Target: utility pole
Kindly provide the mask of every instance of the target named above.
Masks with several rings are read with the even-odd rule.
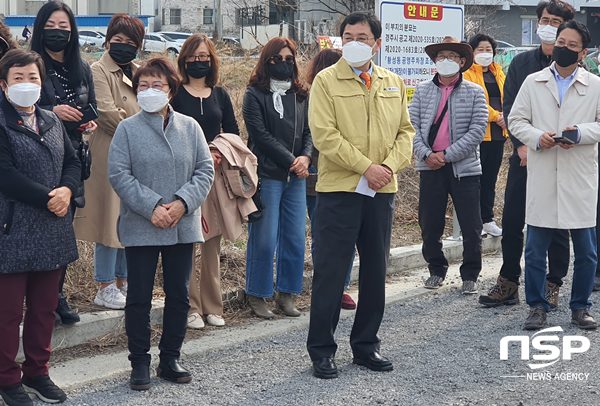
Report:
[[[222,40],[223,38],[223,22],[221,6],[221,0],[215,0],[216,10],[213,11],[213,15],[215,19],[216,30],[217,39]]]

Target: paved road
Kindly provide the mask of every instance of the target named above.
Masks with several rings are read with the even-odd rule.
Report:
[[[600,405],[600,332],[582,332],[569,324],[568,295],[569,288],[563,290],[560,300],[560,309],[549,316],[550,326],[561,326],[567,335],[580,335],[588,338],[591,345],[587,352],[573,355],[573,360],[561,360],[548,368],[532,371],[520,357],[520,347],[511,343],[508,360],[499,360],[500,339],[508,335],[528,335],[521,328],[528,309],[524,304],[496,309],[479,308],[476,296],[461,296],[456,288],[447,291],[428,295],[388,307],[380,333],[382,341],[382,353],[393,360],[395,368],[392,372],[378,373],[353,365],[348,341],[352,319],[342,320],[336,335],[340,346],[336,360],[341,371],[339,379],[324,381],[312,377],[310,361],[305,349],[306,329],[187,359],[183,363],[194,372],[194,381],[187,385],[175,385],[154,378],[152,390],[143,393],[131,391],[125,378],[114,379],[69,392],[69,405],[379,405],[524,405]],[[543,381],[527,379],[527,373],[534,372],[553,379]],[[588,378],[574,381],[556,379],[574,377]],[[593,299],[600,300],[600,294],[595,293]],[[517,378],[506,378],[502,376],[522,376]],[[532,348],[531,355],[540,353]]]

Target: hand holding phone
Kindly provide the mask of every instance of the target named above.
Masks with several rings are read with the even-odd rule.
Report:
[[[556,141],[555,142],[564,144],[569,145],[573,145],[577,142],[578,138],[578,130],[576,129],[568,130],[564,129],[561,136],[556,136],[552,138]]]

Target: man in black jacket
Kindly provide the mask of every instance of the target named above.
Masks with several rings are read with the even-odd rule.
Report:
[[[518,288],[521,271],[521,259],[523,250],[526,200],[527,164],[527,147],[510,134],[514,147],[514,152],[509,161],[509,170],[505,194],[505,202],[502,223],[502,245],[503,263],[497,282],[486,295],[480,296],[479,302],[488,307],[495,307],[503,304],[510,305],[519,303]],[[574,10],[572,6],[560,0],[541,1],[537,7],[537,33],[542,41],[541,47],[515,56],[510,65],[504,87],[503,112],[507,119],[521,86],[528,75],[539,71],[550,65],[558,26],[563,22],[574,18]],[[570,255],[568,230],[557,230],[549,250],[549,274],[547,278],[546,297],[553,309],[557,307],[559,289],[568,270]]]

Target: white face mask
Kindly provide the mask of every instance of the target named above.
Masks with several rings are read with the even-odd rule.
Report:
[[[343,53],[343,57],[347,62],[351,66],[357,68],[363,66],[369,62],[373,56],[373,48],[367,44],[360,42],[356,41],[352,41],[345,44],[342,49]]]
[[[452,76],[459,72],[460,68],[460,66],[457,62],[449,60],[450,59],[444,59],[437,62],[436,63],[436,67],[438,71],[438,73],[442,76]]]
[[[492,64],[494,58],[493,53],[479,53],[474,56],[474,62],[482,66],[486,67]]]
[[[169,100],[168,95],[164,91],[155,89],[149,88],[137,94],[138,103],[141,109],[149,113],[155,113],[161,110],[168,104]]]
[[[8,87],[8,98],[12,104],[20,107],[27,108],[33,106],[40,98],[41,90],[41,86],[33,83],[19,83]]]
[[[557,32],[557,28],[550,25],[542,25],[540,24],[537,30],[537,33],[543,43],[548,44],[553,44],[556,42]]]

